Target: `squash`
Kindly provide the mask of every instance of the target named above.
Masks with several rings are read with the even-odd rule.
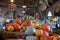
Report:
[[[50,29],[50,25],[48,24],[43,24],[41,27],[44,31],[48,32],[52,29]]]
[[[37,29],[39,28],[39,24],[41,23],[37,22],[39,21],[33,20],[32,26]]]
[[[32,26],[32,20],[27,19],[23,21],[25,22],[22,23],[23,26]]]
[[[21,27],[22,26],[17,23],[15,23],[13,24],[15,31],[20,31]]]
[[[40,40],[51,40],[53,39],[49,36],[42,36],[41,35]]]
[[[30,27],[27,27],[25,31],[25,35],[29,35],[29,36],[33,35],[34,31],[34,28],[29,26]]]
[[[43,31],[43,35],[41,36],[49,36],[49,33],[45,31]]]
[[[10,25],[7,27],[7,31],[11,31],[10,32],[14,31],[14,27]]]
[[[35,35],[38,36],[42,36],[43,34],[43,30],[41,29],[36,29]]]
[[[58,37],[53,37],[53,40],[58,40]]]
[[[20,32],[24,32],[26,29],[26,27],[24,27],[20,29]]]
[[[13,22],[16,23],[14,22],[21,24],[22,20],[18,18],[16,18],[16,20],[15,18]]]
[[[60,35],[53,33],[54,38],[55,37],[58,37]]]

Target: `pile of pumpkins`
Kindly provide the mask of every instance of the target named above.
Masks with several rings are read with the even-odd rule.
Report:
[[[24,31],[26,35],[27,34],[27,35],[30,35],[30,32],[31,34],[35,34],[35,36],[40,37],[40,40],[52,40],[53,39],[53,40],[58,40],[59,35],[52,32],[49,24],[42,24],[42,25],[40,25],[41,23],[39,23],[38,21],[35,20],[25,19],[23,21],[21,19],[17,18],[13,20],[13,22],[11,23],[6,24],[6,29],[7,31],[13,32],[13,31],[21,31],[21,32]],[[31,29],[32,31],[28,30]],[[29,28],[29,27],[32,27],[32,28]],[[32,33],[31,33],[32,32]]]
[[[15,19],[14,19],[12,23],[10,23],[6,24],[6,29],[5,27],[6,30],[11,32],[16,31],[18,31],[22,28],[20,24],[21,24],[21,19],[17,18]]]

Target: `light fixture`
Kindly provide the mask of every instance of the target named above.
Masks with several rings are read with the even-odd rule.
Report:
[[[22,11],[22,13],[25,13],[25,11]]]
[[[10,2],[14,2],[14,0],[10,0]]]
[[[47,16],[51,17],[52,15],[51,11],[49,11]]]
[[[22,5],[22,8],[26,8],[25,4],[23,7]]]

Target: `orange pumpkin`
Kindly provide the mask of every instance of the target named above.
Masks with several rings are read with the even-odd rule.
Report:
[[[8,32],[9,31],[14,31],[14,27],[10,25],[7,27]]]
[[[38,24],[32,23],[32,26],[37,29],[40,27],[36,25]]]
[[[15,23],[13,24],[15,31],[20,31],[21,27],[18,23]]]
[[[12,22],[15,22],[21,24],[21,22],[22,20],[18,18],[17,18]]]
[[[29,20],[29,26],[32,26],[33,23],[32,20]]]
[[[44,35],[40,37],[40,40],[51,40],[53,39],[49,36],[44,36]]]
[[[43,35],[41,36],[49,36],[49,33],[45,31],[43,31]]]
[[[32,26],[32,20],[29,20],[28,19],[24,20],[25,21],[21,24],[24,26]]]
[[[43,24],[41,27],[44,31],[49,32],[50,30],[50,25],[46,24]]]
[[[8,27],[12,25],[9,23],[7,25],[6,23],[6,29],[5,27],[6,31]]]
[[[39,30],[38,28],[35,33],[36,36],[42,36],[43,34],[43,30],[41,29]]]
[[[55,37],[58,37],[60,35],[53,33],[54,38]]]

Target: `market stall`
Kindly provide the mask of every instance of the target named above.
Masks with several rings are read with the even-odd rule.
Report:
[[[33,1],[29,0],[27,0],[21,1],[23,0],[18,1],[16,0],[14,3],[14,0],[11,0],[10,3],[9,5],[8,3],[8,11],[3,15],[1,15],[2,14],[2,10],[0,10],[0,37],[1,40],[60,40],[60,13],[59,15],[60,11],[60,6],[53,11],[55,11],[55,16],[54,14],[53,16],[54,13],[52,12],[53,10],[49,10],[47,9],[52,9],[51,5],[52,6],[57,1],[52,0],[54,1],[50,0],[51,1],[47,0],[31,0]],[[17,11],[21,11],[17,9],[21,8],[22,11],[20,12],[19,13],[22,13],[20,14],[17,13],[19,12]],[[20,15],[22,14],[23,14],[24,15]],[[6,11],[5,9],[4,11]]]

